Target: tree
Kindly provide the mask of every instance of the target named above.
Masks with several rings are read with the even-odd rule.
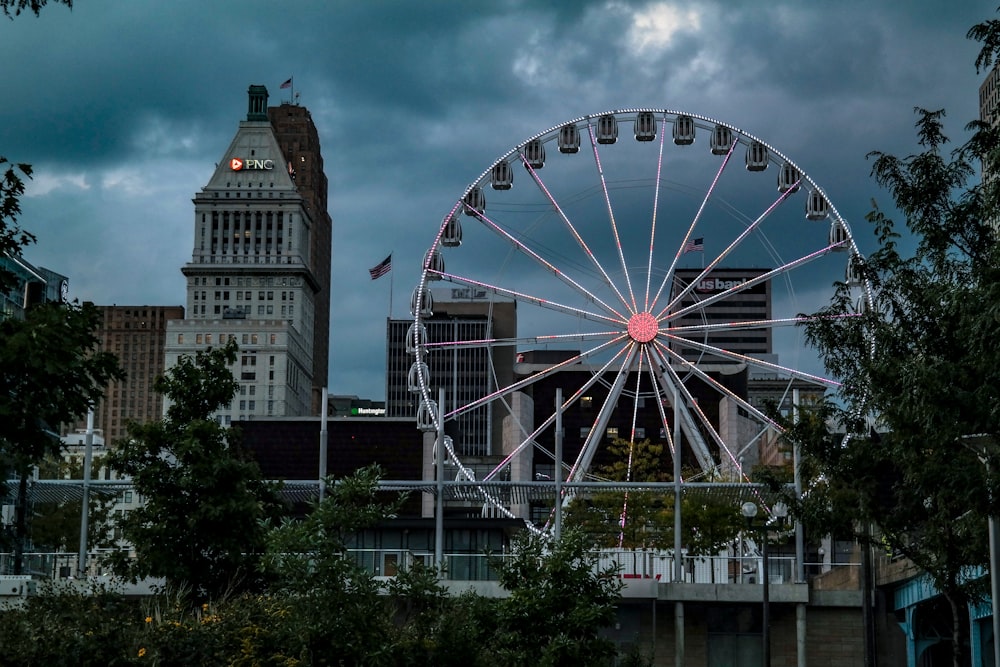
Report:
[[[617,491],[598,491],[585,498],[576,498],[567,508],[565,522],[584,531],[597,546],[608,548],[637,548],[674,549],[674,511],[673,496],[656,491],[632,490],[627,494]],[[704,494],[693,496],[688,494],[682,502],[682,542],[690,555],[717,555],[719,550],[734,539],[742,528],[742,520],[730,502]],[[663,443],[652,443],[649,439],[633,442],[616,438],[607,449],[613,458],[597,469],[598,476],[612,481],[665,482],[672,480],[672,475],[664,470]]]
[[[611,664],[616,654],[614,643],[599,636],[600,630],[613,625],[623,583],[614,567],[599,569],[588,538],[580,531],[568,530],[557,541],[545,536],[523,533],[516,539],[510,556],[497,563],[500,583],[511,595],[500,600],[497,607],[497,630],[490,647],[496,663],[513,667],[571,665],[587,666]]]
[[[310,665],[343,664],[385,664],[392,652],[390,638],[392,626],[389,610],[381,595],[381,587],[370,570],[363,567],[348,551],[348,541],[353,534],[395,514],[399,501],[382,501],[376,493],[380,470],[374,466],[359,470],[354,474],[327,486],[328,495],[302,519],[287,518],[269,533],[265,563],[272,585],[272,594],[285,597],[292,615],[293,633],[299,643],[297,658]]]
[[[0,321],[0,480],[6,480],[11,472],[18,478],[14,533],[15,569],[20,570],[20,559],[27,533],[27,487],[32,468],[47,455],[58,455],[62,445],[54,430],[60,424],[80,418],[101,396],[110,380],[125,378],[113,353],[97,351],[98,341],[94,332],[102,318],[99,310],[91,304],[44,303],[28,309],[23,320],[8,318]]]
[[[876,151],[870,154],[874,179],[889,192],[915,244],[911,253],[890,215],[876,205],[867,218],[874,226],[879,248],[854,268],[872,283],[877,305],[860,316],[842,317],[853,312],[849,285],[840,285],[831,304],[806,325],[807,339],[818,348],[829,372],[842,379],[841,408],[834,410],[849,439],[833,447],[828,437],[808,437],[801,444],[818,461],[831,488],[857,510],[857,519],[874,522],[887,544],[925,570],[952,609],[954,665],[964,664],[966,622],[962,618],[967,602],[980,593],[983,580],[970,575],[987,564],[986,517],[1000,510],[997,481],[968,443],[972,434],[997,444],[1000,433],[1000,351],[995,334],[1000,315],[1000,250],[995,226],[1000,219],[1000,179],[990,177],[977,184],[973,178],[980,162],[987,173],[999,174],[1000,141],[996,130],[977,120],[967,125],[972,137],[949,153],[943,125],[944,112],[917,108],[916,130],[921,152],[902,158]],[[968,31],[986,44],[976,65],[991,62],[1000,30],[994,21]],[[996,445],[983,453],[995,469],[1000,462]]]
[[[26,10],[29,10],[37,16],[41,10],[48,2],[48,0],[0,0],[0,9],[10,20],[19,15]],[[63,4],[72,9],[73,0],[53,0],[54,4]]]
[[[76,551],[80,543],[82,498],[64,500],[34,503],[30,531],[31,543],[36,550],[51,552]],[[110,538],[111,514],[115,501],[115,496],[104,494],[95,494],[92,490],[88,505],[88,545],[92,548],[112,548],[115,542]],[[39,465],[39,476],[43,479],[83,479],[83,464],[79,461],[57,461],[50,459]],[[91,479],[99,479],[99,470],[92,470]]]
[[[121,553],[114,562],[115,571],[130,578],[163,577],[171,585],[189,588],[198,601],[251,586],[259,570],[258,563],[265,544],[265,521],[280,512],[280,502],[275,488],[261,478],[259,467],[242,451],[236,430],[222,427],[211,414],[232,401],[238,386],[228,367],[237,359],[237,344],[231,340],[226,346],[198,352],[195,357],[183,357],[153,384],[169,403],[163,420],[146,424],[129,424],[128,434],[107,457],[110,468],[129,476],[145,504],[119,519],[124,538],[133,544],[137,558],[131,562]]]

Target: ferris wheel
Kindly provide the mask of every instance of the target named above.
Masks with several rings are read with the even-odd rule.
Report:
[[[579,117],[529,137],[491,163],[447,211],[430,242],[411,301],[413,319],[405,343],[413,357],[407,383],[422,431],[439,433],[435,456],[446,456],[458,479],[480,482],[552,479],[572,482],[605,480],[613,444],[628,451],[626,475],[632,475],[632,448],[642,441],[659,442],[686,467],[716,479],[746,480],[748,467],[774,452],[779,427],[762,406],[768,400],[781,407],[836,388],[797,326],[829,302],[837,283],[848,284],[858,313],[872,306],[872,288],[856,274],[860,253],[849,227],[822,190],[802,169],[766,142],[729,124],[699,115],[664,109],[632,108]],[[485,491],[483,501],[511,517],[523,511]],[[563,458],[553,458],[558,435]]]

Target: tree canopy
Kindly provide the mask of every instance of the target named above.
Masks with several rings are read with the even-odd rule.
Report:
[[[171,585],[187,587],[199,600],[251,585],[259,570],[258,565],[265,544],[265,520],[276,515],[281,508],[276,490],[262,479],[258,466],[243,453],[236,430],[221,426],[211,414],[231,401],[238,387],[228,368],[236,360],[237,346],[232,340],[227,346],[199,351],[195,357],[184,356],[153,385],[169,402],[164,419],[146,424],[130,423],[127,435],[108,456],[109,466],[130,478],[143,503],[120,520],[124,537],[135,547],[136,559],[132,562],[123,555],[115,561],[116,571],[132,578],[163,577]]]
[[[843,381],[838,402],[816,413],[822,419],[833,415],[848,438],[844,441],[819,433],[814,419],[791,431],[821,471],[822,488],[862,524],[875,523],[882,541],[924,569],[952,605],[956,646],[963,646],[958,610],[981,592],[985,581],[974,575],[987,565],[986,517],[1000,511],[996,470],[1000,470],[1000,347],[995,343],[1000,315],[999,179],[1000,133],[988,124],[977,120],[967,124],[968,139],[953,149],[945,131],[945,110],[915,109],[918,152],[902,158],[879,151],[871,152],[873,178],[891,195],[894,212],[875,203],[867,219],[874,227],[878,248],[853,268],[871,284],[875,306],[855,317],[850,286],[841,283],[832,302],[805,326],[807,338],[820,352],[828,371]],[[1000,29],[993,21],[970,29],[969,35],[985,43],[976,65],[992,63]],[[980,166],[988,177],[977,179]]]

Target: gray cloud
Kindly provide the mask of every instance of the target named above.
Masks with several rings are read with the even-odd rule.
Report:
[[[626,0],[469,3],[446,1],[229,2],[91,0],[0,23],[0,54],[4,59],[4,105],[0,105],[0,155],[36,165],[21,221],[40,238],[27,254],[32,261],[71,276],[73,295],[100,303],[177,304],[185,298],[180,266],[191,257],[194,193],[206,183],[246,111],[246,88],[253,83],[267,84],[274,104],[289,96],[277,86],[290,76],[321,131],[334,225],[331,391],[380,398],[383,392],[384,320],[389,308],[389,278],[371,282],[366,269],[393,251],[392,314],[405,316],[421,258],[444,214],[491,162],[531,135],[575,117],[621,107],[652,106],[691,111],[731,123],[768,141],[811,173],[854,226],[862,245],[871,241],[862,219],[873,196],[888,200],[870,181],[865,153],[875,149],[904,154],[914,151],[912,107],[948,108],[948,134],[960,140],[964,124],[977,114],[976,45],[964,38],[972,23],[994,17],[996,4],[843,0],[837,3],[726,1],[631,2]]]

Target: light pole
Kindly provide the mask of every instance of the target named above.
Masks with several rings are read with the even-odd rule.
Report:
[[[763,523],[758,527],[753,526],[753,521],[759,510],[755,503],[748,501],[742,504],[741,512],[746,520],[748,530],[759,530],[761,534],[762,572],[762,663],[764,667],[770,667],[771,663],[770,638],[770,607],[769,590],[770,586],[769,577],[769,555],[768,520],[765,516]],[[782,503],[777,503],[772,507],[771,516],[781,525],[787,516],[787,507]]]

